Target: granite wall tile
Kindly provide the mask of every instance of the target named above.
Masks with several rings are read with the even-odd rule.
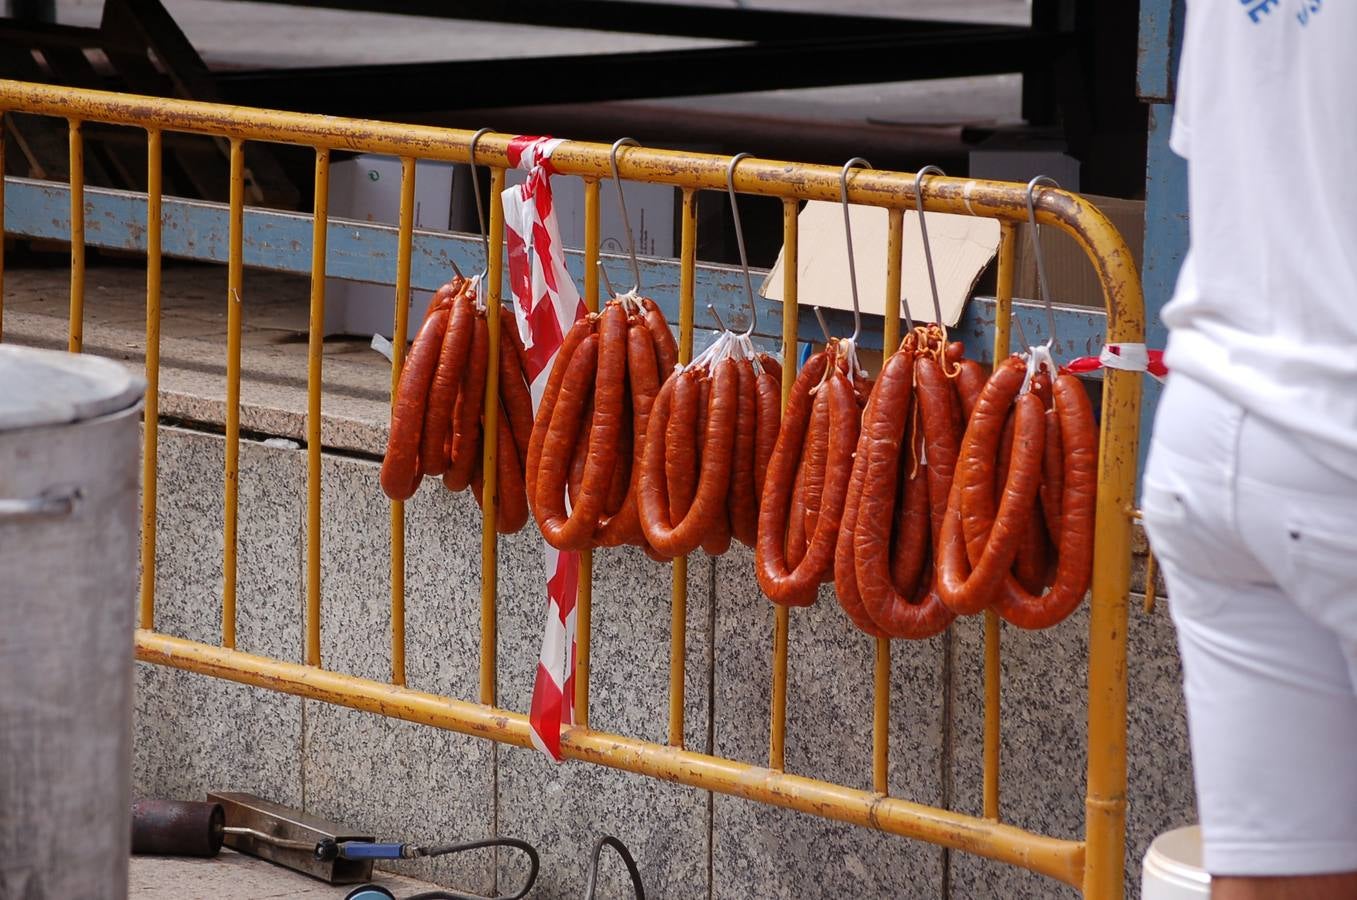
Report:
[[[1002,819],[1009,823],[1053,836],[1077,839],[1083,835],[1087,755],[1087,686],[1088,604],[1061,625],[1034,633],[1006,626],[1003,630],[1001,786]],[[1164,607],[1147,616],[1141,610],[1139,597],[1132,597],[1128,635],[1128,793],[1126,879],[1127,897],[1139,896],[1139,862],[1150,841],[1161,832],[1195,820],[1179,663],[1171,623]],[[960,810],[979,815],[983,746],[983,622],[979,616],[958,622],[954,693],[954,779]],[[951,865],[953,893],[962,896],[1078,896],[1078,892],[1022,870],[964,854],[954,854]]]
[[[301,699],[140,662],[136,674],[133,786],[139,795],[198,800],[209,790],[245,790],[282,803],[301,805]],[[156,611],[155,627],[161,632],[213,644],[221,641],[224,439],[220,436],[162,426],[159,439]],[[302,453],[241,441],[238,484],[237,645],[238,649],[299,662],[302,628],[301,572],[304,462]]]
[[[744,897],[933,896],[942,886],[942,852],[938,848],[870,830],[719,795],[714,798],[712,849],[713,897]],[[840,610],[831,586],[824,586],[815,605],[791,611],[785,770],[864,790],[872,789],[871,754],[874,641],[855,629]],[[715,567],[716,645],[722,649],[715,663],[714,752],[759,764],[767,763],[773,608],[757,589],[751,552],[741,549],[721,558]],[[888,783],[892,795],[933,805],[942,801],[942,638],[918,642],[898,641],[892,645],[891,758]]]
[[[500,834],[532,840],[542,850],[544,870],[537,895],[546,898],[575,898],[583,895],[589,855],[595,841],[606,832],[622,840],[636,858],[649,894],[669,898],[707,898],[708,887],[709,795],[704,792],[581,762],[553,765],[535,751],[500,748],[498,772],[498,817]],[[596,551],[594,563],[589,723],[593,728],[660,743],[667,742],[671,568],[652,562],[634,547]],[[531,529],[510,540],[502,557],[523,560],[512,591],[504,592],[500,628],[500,702],[512,709],[527,712],[547,607],[541,581],[540,537]],[[700,552],[690,559],[685,661],[685,742],[698,751],[707,746],[707,709],[712,646],[709,629],[711,564]],[[625,869],[609,851],[600,867],[600,897],[629,897]],[[522,875],[517,860],[501,860],[501,885]]]

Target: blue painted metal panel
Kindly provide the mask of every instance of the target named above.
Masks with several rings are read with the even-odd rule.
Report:
[[[329,222],[327,241],[327,276],[379,284],[394,284],[397,230],[389,225],[338,219]],[[306,215],[247,207],[244,213],[243,249],[245,266],[309,275],[311,262],[311,219]],[[224,205],[166,197],[163,202],[162,251],[166,256],[221,263],[227,262],[228,208]],[[12,178],[5,181],[5,229],[11,235],[56,240],[69,240],[69,188],[64,184]],[[146,199],[140,194],[89,187],[85,193],[87,246],[132,251],[145,251]],[[482,243],[478,235],[418,230],[413,237],[412,288],[430,292],[448,280],[453,260],[468,274],[484,266]],[[742,330],[749,322],[742,275],[737,267],[698,265],[695,289],[699,329],[715,328],[704,308],[711,303],[731,329]],[[1102,309],[1058,306],[1059,360],[1097,353],[1103,342],[1105,316]],[[656,300],[672,323],[677,321],[679,265],[674,259],[641,259],[642,291]],[[986,359],[992,344],[994,300],[976,297],[954,332],[974,348],[977,358]],[[758,297],[758,336],[763,347],[775,349],[781,338],[781,304]],[[1044,307],[1015,301],[1015,316],[1032,342],[1044,341],[1046,326]],[[630,268],[625,257],[605,257],[605,265],[615,285],[630,285]],[[809,308],[801,310],[799,338],[807,343],[822,341],[818,323]],[[862,346],[880,349],[881,317],[863,316]],[[849,335],[853,327],[851,312],[825,310],[832,334]],[[583,253],[571,252],[567,264],[577,282],[583,282]],[[699,333],[696,346],[702,347],[708,337]]]
[[[1180,53],[1185,7],[1184,0],[1141,0],[1138,47],[1137,94],[1142,100],[1169,103],[1174,101],[1174,84]]]

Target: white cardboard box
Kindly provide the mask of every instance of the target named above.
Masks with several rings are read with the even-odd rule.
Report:
[[[398,225],[401,167],[398,157],[361,155],[331,165],[329,212],[331,216],[392,225]],[[324,329],[326,335],[391,336],[394,322],[394,288],[330,278],[326,284]],[[420,161],[416,163],[414,227],[422,229],[448,230],[453,200],[453,164]],[[411,310],[423,310],[432,292],[425,291],[413,291]],[[406,338],[413,338],[421,323],[419,313],[411,312]]]

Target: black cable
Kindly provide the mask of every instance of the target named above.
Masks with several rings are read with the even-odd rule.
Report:
[[[494,838],[458,844],[414,848],[414,855],[432,857],[446,855],[490,847],[505,847],[519,850],[527,855],[529,862],[529,872],[523,887],[515,894],[487,898],[483,895],[462,893],[444,890],[436,890],[412,895],[404,900],[520,900],[525,897],[534,885],[539,871],[540,861],[536,848],[524,841],[512,838]]]
[[[604,844],[613,847],[621,857],[627,868],[632,882],[636,900],[645,900],[644,889],[637,864],[624,844],[616,838],[609,835],[603,835],[595,844],[593,848],[588,880],[586,888],[585,900],[594,900],[600,856]]]

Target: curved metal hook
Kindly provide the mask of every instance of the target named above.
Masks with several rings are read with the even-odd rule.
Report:
[[[848,171],[856,166],[872,168],[871,164],[863,158],[855,157],[844,164],[840,176],[841,198],[844,220],[852,298],[855,328],[850,340],[855,343],[860,335],[861,327],[861,318],[852,241],[847,182]]]
[[[1043,175],[1038,175],[1029,182],[1026,189],[1026,201],[1029,224],[1032,230],[1032,241],[1038,276],[1038,287],[1046,307],[1049,331],[1048,348],[1054,346],[1056,339],[1056,319],[1043,262],[1043,256],[1040,243],[1040,227],[1036,219],[1034,196],[1034,190],[1038,184],[1047,184],[1058,189],[1059,185],[1053,178]]]
[[[610,165],[617,192],[619,206],[628,242],[628,247],[634,279],[633,292],[639,292],[640,286],[639,268],[633,232],[630,223],[617,164],[617,153],[620,147],[625,146],[640,147],[639,142],[629,137],[619,138],[612,146],[610,153]]]
[[[727,171],[727,189],[730,202],[736,237],[750,311],[750,324],[744,333],[745,337],[752,336],[757,320],[757,309],[752,284],[746,249],[734,186],[734,176],[735,168],[741,160],[751,155],[747,153],[740,153],[731,158]]]
[[[717,309],[713,304],[706,304],[706,308],[709,314],[716,323],[722,332],[729,330],[721,318]]]
[[[922,186],[924,175],[935,174],[945,177],[945,172],[936,166],[930,165],[922,168],[916,173],[914,184],[916,207],[932,297],[936,323],[939,328],[945,328],[940,307],[940,299],[931,252],[931,246],[928,236],[925,212],[922,196]]]
[[[475,155],[477,143],[481,137],[487,133],[492,133],[494,129],[486,127],[479,130],[471,137],[468,162],[474,194],[478,219],[485,255],[485,265],[487,273],[490,259],[490,250],[487,226],[481,200],[481,194],[476,169]]]

